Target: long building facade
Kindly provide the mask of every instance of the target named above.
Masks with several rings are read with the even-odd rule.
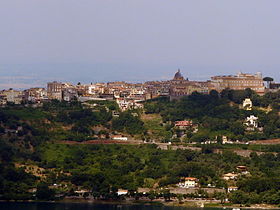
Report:
[[[164,81],[151,81],[143,83],[112,82],[104,83],[97,83],[86,85],[79,84],[75,85],[69,83],[55,82],[57,81],[47,83],[47,89],[43,88],[33,88],[23,91],[23,93],[12,90],[6,90],[0,91],[0,104],[4,105],[8,102],[19,104],[22,101],[30,101],[39,103],[43,100],[50,100],[54,99],[68,101],[74,100],[76,99],[81,101],[97,99],[112,100],[117,99],[126,103],[131,102],[132,105],[137,102],[155,98],[161,96],[170,97],[171,100],[180,98],[191,94],[194,92],[205,94],[209,94],[211,90],[216,90],[220,92],[225,89],[242,90],[249,88],[256,92],[257,94],[262,95],[268,90],[265,87],[261,73],[251,74],[239,73],[236,75],[212,76],[211,80],[203,81],[190,81],[182,75],[180,70],[178,70],[172,79]],[[279,89],[280,85],[272,83],[270,88],[274,87],[276,92]]]
[[[247,74],[239,72],[237,75],[219,76],[215,76],[211,78],[211,81],[214,86],[215,90],[219,91],[220,92],[226,88],[236,90],[243,90],[249,88],[253,90],[258,94],[263,95],[265,92],[265,87],[261,73],[251,74]]]

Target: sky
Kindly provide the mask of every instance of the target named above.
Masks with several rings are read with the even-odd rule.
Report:
[[[262,72],[264,76],[270,76],[279,82],[280,50],[280,0],[148,0],[23,0],[0,0],[0,88],[25,88],[37,86],[45,86],[47,82],[52,80],[87,83],[94,82],[119,81],[138,82],[145,81],[171,79],[179,67],[183,75],[191,80],[206,80],[215,75],[234,74],[240,71],[247,73]]]

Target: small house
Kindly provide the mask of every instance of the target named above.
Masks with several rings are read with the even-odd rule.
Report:
[[[243,109],[248,110],[252,110],[252,102],[250,98],[246,98],[245,100],[244,98],[243,105]]]
[[[180,129],[181,130],[186,130],[187,128],[191,128],[193,126],[193,122],[191,121],[183,120],[185,121],[176,121],[175,123],[175,127]]]
[[[118,196],[124,195],[127,195],[128,194],[128,190],[120,189],[119,188],[117,192]]]
[[[126,141],[128,140],[128,138],[121,135],[113,135],[112,138],[113,140],[117,140]]]
[[[120,113],[116,111],[112,111],[112,116],[115,117],[119,117]]]
[[[258,122],[257,124],[258,117],[254,116],[255,115],[250,115],[250,116],[246,118],[245,123],[246,126],[256,128],[258,127]]]
[[[79,190],[75,190],[74,192],[77,196],[81,197],[85,196],[85,195],[90,193],[90,191],[85,189],[81,189]]]
[[[185,177],[184,179],[183,177],[178,185],[179,187],[188,188],[193,188],[198,186],[198,179],[193,177]]]
[[[238,175],[239,174],[231,173],[226,173],[228,174],[224,174],[222,178],[227,181],[229,180],[233,180],[237,179]]]
[[[236,168],[239,173],[243,175],[249,174],[249,171],[248,171],[246,166],[237,166]]]
[[[227,190],[229,192],[227,193],[233,192],[239,189],[237,188],[239,187],[233,186],[229,186]]]

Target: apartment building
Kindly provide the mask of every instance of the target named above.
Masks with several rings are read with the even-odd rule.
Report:
[[[24,91],[24,95],[25,101],[36,102],[43,101],[41,100],[46,100],[47,98],[47,92],[45,88],[32,88],[28,89]]]
[[[61,102],[62,98],[62,88],[63,86],[61,82],[53,81],[55,82],[51,82],[47,83],[47,93],[48,99],[54,100],[52,99],[60,100]]]
[[[10,89],[9,90],[5,90],[1,92],[3,93],[1,94],[6,101],[7,102],[17,104],[21,104],[21,103],[23,100],[23,92],[21,91]]]

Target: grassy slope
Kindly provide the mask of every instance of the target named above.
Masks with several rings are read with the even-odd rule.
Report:
[[[144,123],[144,124],[148,131],[148,133],[150,136],[152,140],[159,140],[164,139],[164,137],[168,135],[169,132],[165,130],[165,129],[162,125],[161,127],[162,120],[161,116],[158,114],[143,114],[141,117],[141,118]]]
[[[16,116],[21,119],[24,120],[35,120],[42,119],[46,118],[47,114],[38,109],[28,108],[15,108],[13,109],[5,110],[6,113],[12,115]]]

